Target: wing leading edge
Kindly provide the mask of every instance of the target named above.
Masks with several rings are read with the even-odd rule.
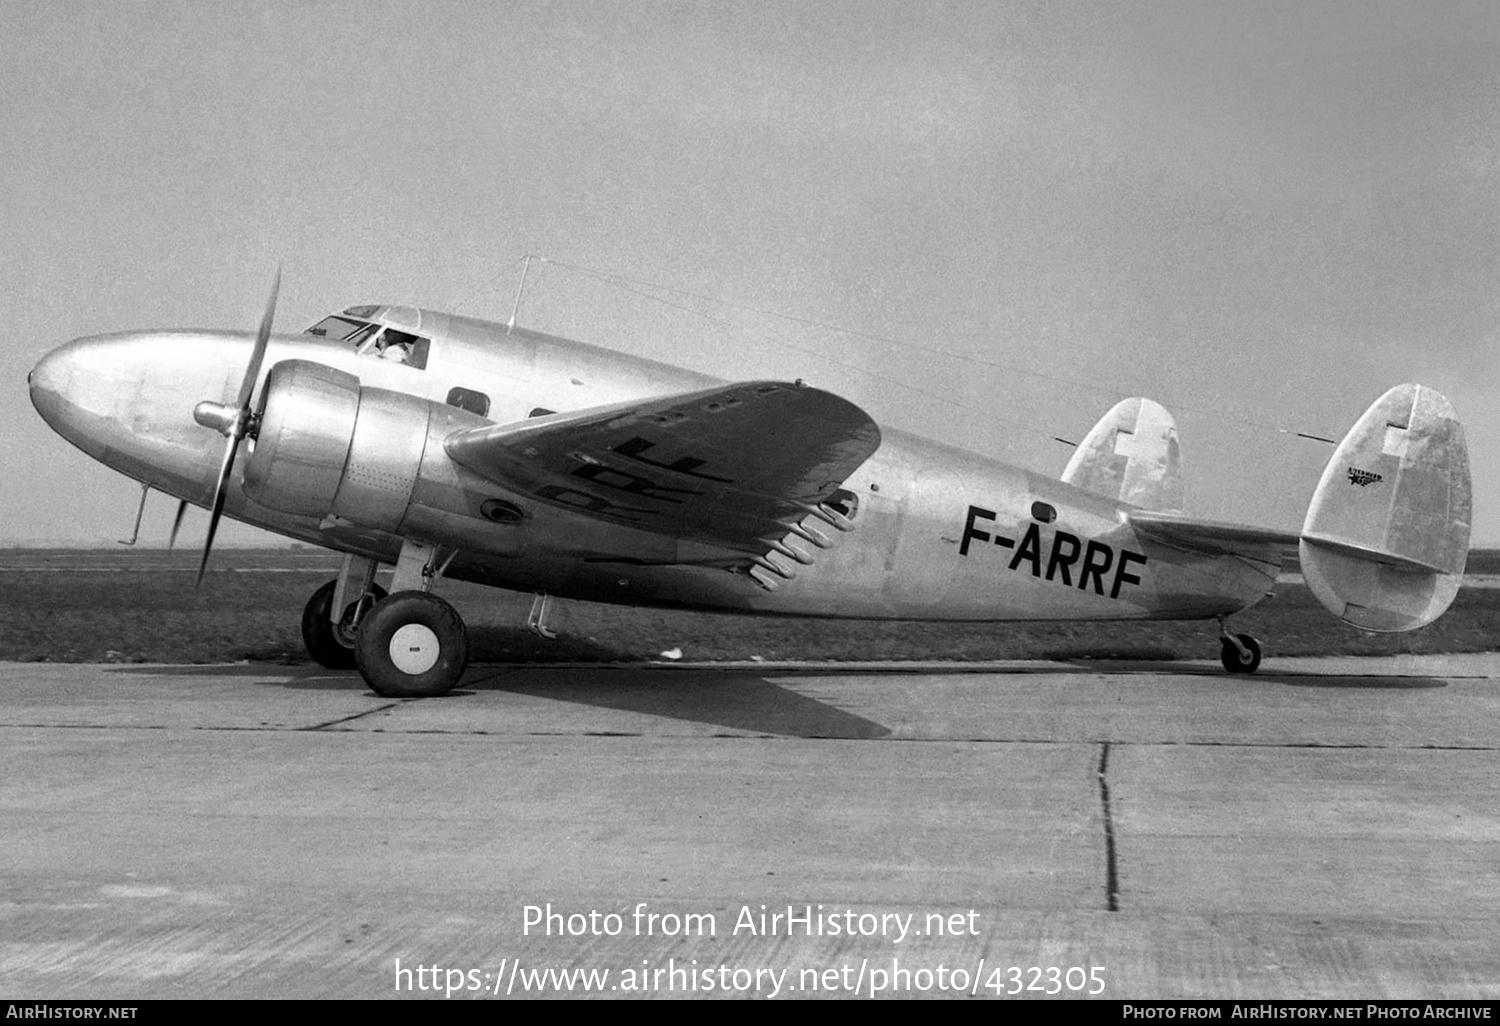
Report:
[[[879,448],[879,426],[857,406],[833,394],[798,384],[764,381],[726,385],[690,393],[540,417],[523,423],[492,425],[455,433],[444,441],[452,459],[490,480],[552,506],[570,509],[609,522],[753,555],[764,553],[770,541],[785,537],[790,526],[835,497],[843,482]]]

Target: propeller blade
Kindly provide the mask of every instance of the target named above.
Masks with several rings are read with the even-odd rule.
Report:
[[[180,500],[169,537],[169,552],[173,549],[189,503],[185,500]]]
[[[200,587],[226,500],[226,489],[240,443],[249,431],[252,423],[251,398],[268,347],[281,280],[281,269],[278,265],[270,295],[258,329],[251,355],[233,413],[233,419],[226,432],[228,440],[215,490],[208,528],[195,586]]]
[[[232,436],[228,441],[215,492],[205,543],[194,588],[201,586],[212,545],[222,513],[225,502],[227,482],[233,466],[239,442],[239,436]]]
[[[254,387],[267,349],[276,307],[281,279],[281,268],[278,264],[270,296],[257,332],[257,336],[245,377],[242,383],[237,403],[242,418],[247,418],[250,411],[250,402]]]

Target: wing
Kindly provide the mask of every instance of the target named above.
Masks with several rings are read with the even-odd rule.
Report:
[[[453,460],[494,481],[549,505],[581,512],[606,521],[757,556],[789,533],[792,525],[814,512],[836,521],[840,485],[880,446],[880,429],[863,410],[833,394],[797,384],[752,381],[671,396],[536,418],[519,424],[492,425],[455,433],[444,444]]]
[[[1129,522],[1140,537],[1176,548],[1216,555],[1231,554],[1258,561],[1279,564],[1286,558],[1298,556],[1299,535],[1292,533],[1187,517],[1181,515],[1141,510],[1131,510],[1128,515]]]

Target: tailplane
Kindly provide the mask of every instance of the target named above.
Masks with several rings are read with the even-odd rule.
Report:
[[[1062,475],[1061,481],[1153,511],[1179,511],[1184,507],[1180,452],[1175,420],[1163,406],[1149,399],[1137,397],[1123,400],[1102,417],[1077,448]]]
[[[1347,434],[1328,463],[1308,509],[1299,544],[1301,567],[1309,588],[1324,606],[1347,623],[1368,631],[1395,632],[1421,627],[1443,614],[1455,597],[1464,571],[1470,534],[1471,494],[1469,463],[1464,430],[1448,400],[1439,392],[1413,383],[1394,387],[1372,405]]]

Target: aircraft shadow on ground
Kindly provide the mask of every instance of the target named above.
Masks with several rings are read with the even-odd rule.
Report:
[[[776,682],[778,677],[799,678],[868,674],[871,670],[836,667],[742,669],[680,666],[597,666],[489,663],[474,665],[449,700],[487,691],[502,692],[699,723],[752,734],[808,738],[877,739],[892,733],[888,727],[802,694]],[[1105,674],[1153,674],[1214,678],[1226,688],[1272,683],[1292,687],[1367,690],[1415,690],[1447,687],[1448,681],[1434,677],[1261,672],[1249,677],[1235,677],[1205,666],[1166,661],[1120,660],[1078,660],[1065,665],[990,668],[985,672],[1039,674],[1093,671]],[[201,676],[221,678],[257,678],[256,684],[299,690],[370,692],[355,671],[332,671],[316,666],[269,667],[265,664],[228,665],[158,666],[121,665],[113,672],[158,676]],[[891,667],[886,672],[919,675],[954,671]]]
[[[873,739],[889,736],[890,728],[777,684],[761,672],[717,669],[638,669],[625,672],[605,667],[595,670],[573,667],[563,670],[536,666],[500,672],[485,679],[482,667],[460,686],[471,691],[496,691],[707,724],[755,734],[828,739]]]
[[[634,667],[629,669],[601,665],[596,668],[572,666],[473,664],[456,690],[438,701],[461,699],[485,691],[504,692],[705,724],[753,734],[811,738],[874,739],[890,735],[887,727],[771,682],[769,674],[748,670]],[[216,678],[252,678],[255,685],[295,690],[364,692],[374,697],[356,671],[334,671],[311,665],[273,669],[264,664],[172,666],[121,665],[115,672],[147,676],[190,676]]]

